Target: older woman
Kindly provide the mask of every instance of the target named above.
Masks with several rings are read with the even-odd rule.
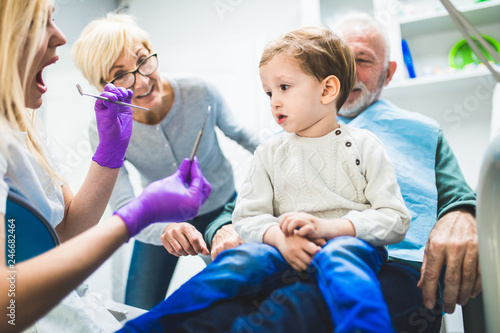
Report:
[[[95,226],[105,208],[130,138],[131,128],[131,109],[110,102],[98,101],[96,105],[99,144],[86,180],[75,196],[57,172],[57,164],[45,139],[40,133],[44,128],[36,121],[36,113],[32,110],[41,107],[42,97],[47,89],[42,77],[44,68],[58,61],[57,48],[66,43],[66,39],[52,20],[53,4],[52,0],[1,0],[0,12],[0,111],[0,218],[5,221],[7,196],[12,192],[21,197],[55,228],[63,243],[54,249],[21,263],[11,262],[8,269],[6,263],[6,245],[7,239],[6,228],[0,228],[0,286],[0,305],[2,309],[1,332],[18,332],[35,323],[30,331],[44,332],[71,331],[104,332],[103,326],[83,310],[85,306],[72,290],[82,282],[121,245],[149,224],[159,221],[181,221],[195,215],[210,193],[210,186],[203,176],[196,160],[191,164],[187,158],[172,176],[151,184],[143,193],[102,224]],[[132,92],[108,84],[102,95],[112,100],[130,102]],[[14,307],[14,316],[6,317],[12,313]]]
[[[221,151],[215,131],[216,126],[227,136],[253,153],[258,143],[257,138],[237,122],[217,89],[207,81],[197,75],[179,75],[159,74],[157,55],[145,31],[140,28],[129,15],[109,14],[107,16],[89,23],[73,47],[74,60],[86,79],[101,92],[108,82],[134,91],[133,103],[151,110],[133,109],[134,127],[132,137],[125,158],[139,171],[143,187],[174,172],[182,159],[189,156],[198,133],[210,109],[204,132],[197,154],[203,172],[213,187],[213,191],[197,217],[184,223],[174,225],[160,224],[147,229],[136,238],[128,279],[125,302],[130,305],[149,309],[164,299],[179,255],[209,254],[202,236],[208,224],[221,213],[225,204],[233,200],[235,193],[233,174],[230,164]],[[122,167],[110,201],[111,209],[118,209],[135,197],[127,168]],[[90,129],[91,140],[95,147],[97,135],[94,123]]]

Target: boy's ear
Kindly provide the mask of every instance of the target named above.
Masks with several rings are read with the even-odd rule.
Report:
[[[331,75],[327,77],[322,81],[322,87],[323,89],[321,101],[324,105],[328,104],[335,100],[337,98],[340,91],[340,83],[339,79],[335,76]]]

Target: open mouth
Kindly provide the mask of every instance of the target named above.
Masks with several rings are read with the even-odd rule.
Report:
[[[152,92],[154,88],[154,85],[152,85],[149,91],[141,95],[139,95],[135,98],[144,98],[150,95]]]
[[[41,86],[44,87],[45,87],[45,83],[44,83],[42,75],[43,69],[39,71],[36,75],[36,83]]]
[[[46,65],[43,66],[39,72],[38,71],[35,77],[35,80],[37,87],[40,91],[40,92],[45,93],[47,90],[47,88],[44,82],[42,73],[44,69],[48,66],[53,64],[58,61],[59,57],[59,56],[55,55]]]
[[[43,67],[36,75],[35,80],[36,86],[39,91],[43,94],[47,91],[47,88],[43,80],[42,74],[43,70]]]
[[[278,124],[281,125],[282,123],[286,121],[287,117],[286,115],[278,114],[277,113],[276,117],[278,121]]]

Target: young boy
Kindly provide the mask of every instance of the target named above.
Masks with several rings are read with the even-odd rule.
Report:
[[[284,285],[294,287],[294,282],[310,278],[320,289],[335,325],[335,332],[393,332],[391,320],[376,277],[378,270],[387,257],[385,245],[398,242],[404,238],[410,219],[398,186],[394,170],[380,141],[370,132],[337,124],[336,114],[349,95],[356,80],[355,60],[348,44],[325,28],[303,28],[285,34],[265,49],[260,64],[260,74],[264,90],[270,98],[273,117],[286,132],[272,137],[258,147],[248,175],[241,189],[233,216],[235,228],[247,244],[222,252],[213,263],[182,286],[154,310],[125,326],[125,331],[138,332],[154,331],[160,327],[173,331],[220,332],[229,330],[236,332],[265,332],[274,330],[264,325],[259,316],[272,316],[276,305],[285,301],[274,295],[269,296],[269,291]],[[314,323],[291,323],[297,332],[297,325],[305,325],[304,331],[314,331]],[[250,313],[257,307],[258,315]]]
[[[258,147],[248,175],[240,191],[233,216],[235,229],[246,243],[259,242],[268,244],[276,248],[287,262],[297,271],[304,271],[312,265],[317,282],[328,305],[337,331],[342,332],[361,331],[387,332],[392,330],[389,315],[375,276],[388,254],[383,246],[402,241],[409,226],[410,218],[399,189],[394,170],[380,141],[368,131],[338,124],[335,116],[351,92],[356,79],[355,62],[349,45],[328,30],[320,28],[304,28],[287,33],[265,49],[260,64],[260,75],[263,87],[270,100],[273,117],[285,132],[272,137]],[[327,245],[321,249],[322,239],[327,240]]]

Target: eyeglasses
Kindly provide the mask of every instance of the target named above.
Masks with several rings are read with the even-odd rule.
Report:
[[[153,53],[142,60],[139,64],[135,70],[127,72],[120,74],[108,82],[101,80],[101,83],[104,85],[108,83],[112,83],[118,87],[123,87],[127,89],[131,88],[135,85],[137,72],[144,76],[148,76],[154,73],[158,69],[158,64],[157,53]]]

